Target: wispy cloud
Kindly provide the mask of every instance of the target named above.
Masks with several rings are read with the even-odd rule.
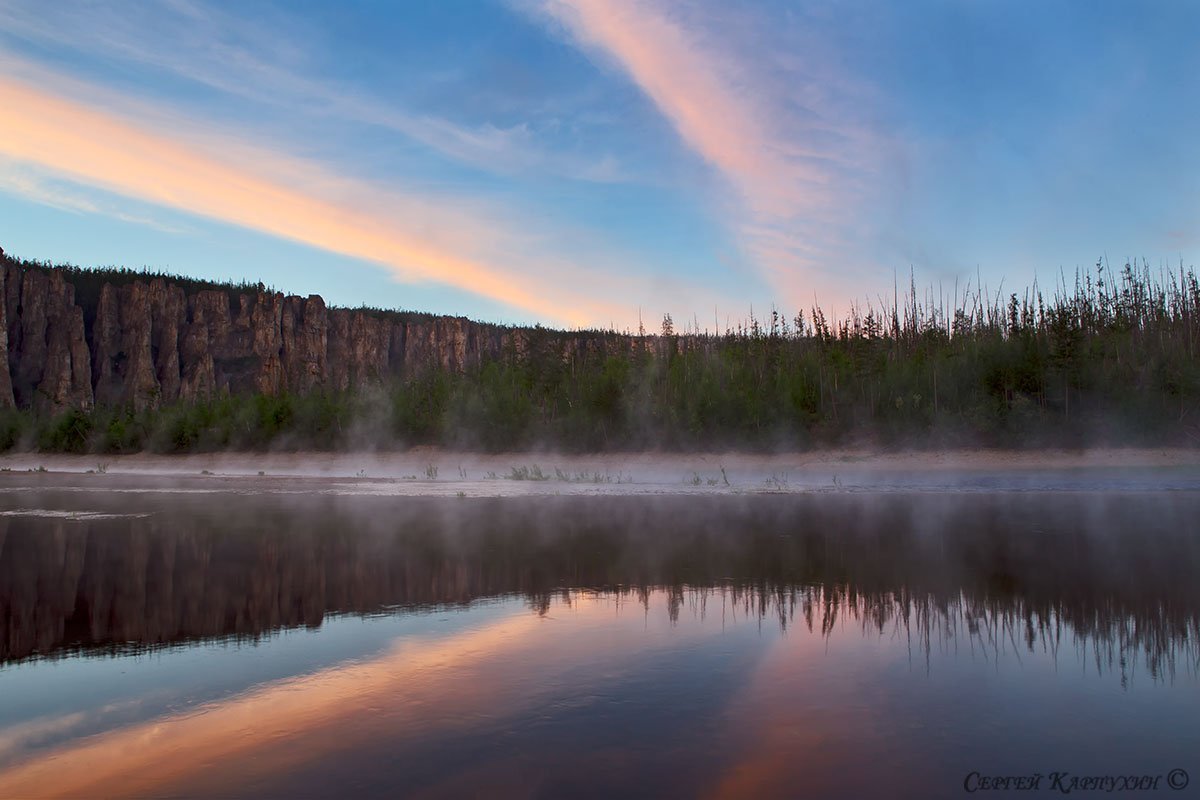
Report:
[[[182,226],[166,224],[148,215],[131,214],[114,205],[96,200],[86,193],[40,174],[36,168],[0,156],[0,190],[60,210],[75,213],[103,215],[119,221],[151,228],[168,233],[177,234],[188,233],[189,229]]]
[[[177,120],[176,130],[158,130],[145,120],[126,119],[9,79],[0,78],[0,106],[9,110],[0,132],[0,154],[88,186],[252,229],[386,266],[402,279],[439,282],[489,298],[549,320],[583,325],[630,316],[624,303],[603,299],[638,290],[615,274],[608,279],[612,292],[583,294],[588,270],[567,260],[529,247],[535,235],[516,233],[523,227],[476,214],[470,203],[459,204],[444,198],[404,194],[334,175],[316,164],[240,141],[186,134],[187,120]],[[23,189],[42,202],[50,198],[38,183],[10,184],[9,189]],[[57,197],[57,202],[92,211],[79,201]]]
[[[132,14],[121,6],[91,5],[84,10],[68,4],[0,4],[0,30],[22,39],[136,66],[194,84],[277,111],[293,125],[298,117],[316,117],[373,127],[400,135],[453,161],[488,172],[509,175],[530,172],[592,182],[628,181],[634,178],[611,153],[585,154],[558,150],[547,142],[535,122],[466,124],[432,114],[406,110],[363,89],[321,76],[311,51],[321,51],[315,33],[295,30],[292,18],[253,19],[216,7],[178,0]]]
[[[93,5],[80,15],[16,1],[0,3],[0,77],[12,123],[0,133],[0,154],[22,163],[22,173],[6,178],[7,191],[83,213],[100,213],[161,228],[140,206],[160,204],[384,265],[403,280],[445,283],[521,310],[519,317],[581,325],[636,326],[638,310],[681,313],[764,300],[762,282],[744,275],[679,269],[695,252],[663,253],[644,232],[600,232],[589,217],[548,211],[537,177],[551,175],[593,182],[626,181],[625,156],[565,143],[576,125],[612,127],[616,121],[580,121],[597,111],[498,125],[476,119],[470,125],[417,111],[401,97],[380,100],[385,83],[342,84],[323,60],[319,36],[291,17],[236,16],[227,8],[174,0],[143,16]],[[717,193],[739,245],[732,270],[761,267],[781,302],[808,301],[814,289],[826,290],[820,267],[832,246],[856,165],[836,117],[811,111],[822,107],[818,90],[808,88],[780,101],[777,75],[748,71],[740,54],[717,47],[702,31],[712,27],[662,14],[655,5],[612,6],[551,0],[547,8],[592,49],[616,55],[694,150],[734,189]],[[476,183],[480,171],[431,168],[427,147],[460,164],[509,177],[506,181]],[[142,201],[134,213],[87,186]],[[572,185],[563,195],[636,189]],[[435,91],[438,75],[421,74],[422,92]],[[362,136],[371,126],[404,136]],[[729,296],[733,283],[757,296]],[[654,256],[636,252],[649,241]],[[94,66],[86,80],[70,77]],[[639,174],[638,184],[663,179]],[[686,204],[699,196],[688,186]],[[44,53],[57,53],[50,69]]]
[[[859,87],[831,71],[819,50],[809,50],[805,59],[762,51],[763,40],[751,35],[741,42],[732,34],[746,27],[742,19],[705,17],[699,7],[669,7],[653,0],[539,0],[534,7],[562,27],[578,44],[615,62],[668,119],[684,143],[727,179],[738,200],[730,207],[745,250],[775,288],[790,300],[810,298],[814,287],[827,289],[836,282],[828,257],[843,252],[852,232],[844,222],[855,212],[856,194],[871,169],[872,133],[845,113]]]

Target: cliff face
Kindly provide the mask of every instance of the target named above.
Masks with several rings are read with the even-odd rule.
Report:
[[[0,404],[54,410],[70,407],[89,408],[94,399],[91,379],[91,357],[85,334],[82,309],[75,304],[74,287],[66,283],[60,273],[51,271],[23,270],[6,265],[4,280],[4,327],[6,332],[7,380],[0,384]]]
[[[148,407],[180,400],[190,401],[227,393],[272,393],[355,388],[431,368],[460,371],[487,359],[525,352],[534,333],[460,318],[406,315],[399,313],[327,308],[320,296],[299,297],[267,292],[238,293],[209,289],[191,292],[163,278],[104,283],[92,305],[77,304],[75,290],[60,270],[1,259],[0,290],[0,405],[54,412],[98,405]],[[616,335],[555,333],[551,343],[564,359],[629,348],[631,339]]]

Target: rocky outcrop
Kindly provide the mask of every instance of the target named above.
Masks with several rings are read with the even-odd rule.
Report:
[[[329,313],[328,342],[328,386],[337,390],[379,382],[390,373],[393,334],[392,325],[388,320],[344,309],[335,309]]]
[[[288,388],[293,391],[302,392],[310,391],[323,385],[328,368],[328,313],[321,296],[313,295],[305,299],[293,296],[284,299],[280,325],[284,374],[288,377]]]
[[[96,405],[146,408],[181,400],[191,401],[228,393],[297,393],[358,388],[432,369],[462,372],[487,360],[550,351],[566,361],[628,350],[637,342],[622,335],[512,328],[457,318],[360,309],[328,308],[320,296],[301,297],[266,291],[238,292],[206,288],[192,291],[163,277],[133,278],[125,273],[80,302],[61,269],[0,257],[0,407],[15,406],[53,412]]]
[[[9,349],[7,313],[7,281],[8,271],[0,262],[0,408],[12,408],[15,404],[12,381],[10,372],[8,351]],[[4,250],[0,249],[0,258]]]
[[[179,342],[181,329],[186,321],[186,302],[183,292],[159,279],[146,284],[138,282],[118,288],[110,284],[102,287],[92,334],[93,374],[96,402],[110,405],[126,403],[138,408],[154,405],[162,398],[174,399],[179,397],[182,380]]]
[[[75,304],[74,287],[66,283],[61,273],[53,270],[24,270],[5,264],[5,309],[9,374],[15,403],[19,406],[51,411],[69,408],[90,409],[94,398],[91,374],[91,354],[85,335],[82,309]]]

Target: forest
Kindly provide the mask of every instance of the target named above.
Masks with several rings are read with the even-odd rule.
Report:
[[[97,454],[151,451],[398,449],[421,445],[489,451],[543,449],[567,451],[702,450],[776,451],[841,446],[896,448],[963,447],[1200,446],[1200,287],[1193,267],[1153,271],[1145,262],[1112,269],[1102,260],[1091,270],[1060,277],[1055,288],[1003,293],[968,287],[951,295],[910,287],[887,301],[855,307],[835,320],[816,306],[790,315],[777,311],[718,333],[678,328],[668,315],[654,332],[632,331],[622,352],[564,358],[551,336],[531,338],[531,346],[458,371],[426,369],[367,388],[294,394],[235,394],[141,409],[102,406],[47,416],[25,408],[0,410],[0,448]],[[71,277],[85,305],[98,278],[81,269]]]

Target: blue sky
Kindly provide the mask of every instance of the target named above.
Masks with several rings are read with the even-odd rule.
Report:
[[[629,328],[667,313],[711,328],[775,306],[788,313],[817,301],[835,310],[890,294],[895,273],[946,289],[982,278],[991,287],[1021,288],[1036,276],[1044,286],[1100,259],[1147,258],[1152,268],[1192,265],[1200,248],[1200,53],[1200,5],[1186,2],[979,2],[831,3],[634,0],[527,0],[408,2],[83,3],[0,0],[0,246],[19,256],[89,265],[147,266],[197,276],[256,280],[339,304],[411,308],[509,322]]]

